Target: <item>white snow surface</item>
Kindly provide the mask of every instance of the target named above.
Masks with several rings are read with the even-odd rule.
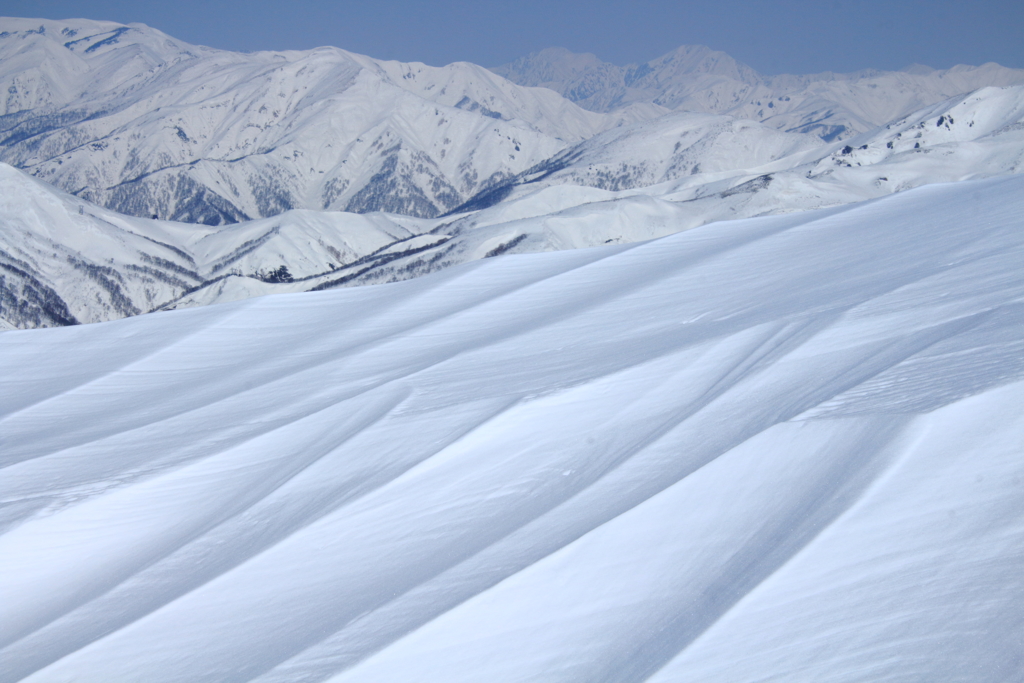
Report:
[[[422,278],[386,285],[274,296],[83,326],[0,333],[0,680],[36,682],[355,681],[1022,681],[1024,654],[1024,177],[1013,176],[925,187],[841,208],[716,223],[644,243],[480,260]]]

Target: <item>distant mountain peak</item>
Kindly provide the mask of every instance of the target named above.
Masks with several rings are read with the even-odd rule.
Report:
[[[958,66],[943,72],[916,63],[895,73],[869,69],[847,74],[827,72],[817,74],[765,76],[727,54],[702,45],[684,45],[645,63],[619,66],[598,60],[592,55],[579,55],[561,48],[542,51],[492,70],[512,81],[524,85],[549,87],[586,109],[608,113],[631,105],[653,103],[669,109],[724,114],[760,121],[784,131],[813,133],[828,141],[845,139],[931,104],[990,85],[999,86],[1024,84],[1024,70],[1009,69],[992,63],[980,67]]]
[[[927,75],[937,71],[933,68],[919,63],[915,63],[900,69],[901,72],[916,75]]]
[[[521,85],[532,86],[542,86],[547,83],[579,79],[589,74],[618,69],[615,65],[600,60],[596,55],[589,53],[574,53],[563,47],[550,47],[530,54],[504,66],[491,68],[492,71]],[[517,78],[511,78],[508,74],[514,74]]]

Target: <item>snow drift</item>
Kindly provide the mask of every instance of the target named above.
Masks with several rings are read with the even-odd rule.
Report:
[[[1024,178],[1015,176],[922,188],[854,206],[709,225],[648,243],[488,259],[399,284],[268,297],[93,325],[0,333],[0,524],[0,652],[3,681],[511,681],[1020,680],[1022,650],[1024,354]]]

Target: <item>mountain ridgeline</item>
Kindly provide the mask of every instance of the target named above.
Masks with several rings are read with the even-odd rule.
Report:
[[[127,215],[217,226],[273,216],[291,209],[394,213],[419,217],[440,216],[605,130],[658,118],[672,110],[724,114],[827,141],[844,140],[920,108],[984,86],[1024,83],[1024,72],[990,65],[942,71],[763,77],[723,53],[687,46],[646,64],[620,67],[562,50],[546,50],[491,71],[465,62],[441,67],[376,60],[335,48],[242,54],[187,44],[143,25],[77,20],[0,19],[0,159],[83,199]]]
[[[144,26],[80,20],[58,21],[4,19],[0,46],[0,159],[79,197],[128,215],[218,225],[271,216],[292,209],[380,211],[427,217],[447,212],[491,183],[522,171],[566,147],[639,114],[599,114],[582,109],[549,90],[520,87],[478,66],[462,62],[440,68],[375,60],[331,47],[299,52],[236,53],[189,45]]]
[[[784,131],[814,134],[829,142],[850,138],[928,105],[987,86],[1024,85],[1024,70],[1004,68],[992,62],[978,67],[961,65],[947,70],[934,70],[918,64],[898,72],[868,70],[846,74],[831,73],[765,76],[724,53],[701,46],[683,46],[647,63],[619,66],[604,62],[591,54],[576,54],[562,48],[549,48],[491,70],[520,85],[549,87],[584,108],[598,112],[611,112],[639,104],[651,104],[675,111],[690,111],[723,114],[759,121]]]

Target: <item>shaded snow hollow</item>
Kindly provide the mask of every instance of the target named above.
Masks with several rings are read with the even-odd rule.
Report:
[[[0,523],[0,656],[2,681],[467,681],[1021,681],[1024,627],[1024,458],[1024,177],[1013,177],[926,187],[842,208],[709,225],[647,243],[488,259],[394,285],[275,296],[84,326],[0,333]]]

